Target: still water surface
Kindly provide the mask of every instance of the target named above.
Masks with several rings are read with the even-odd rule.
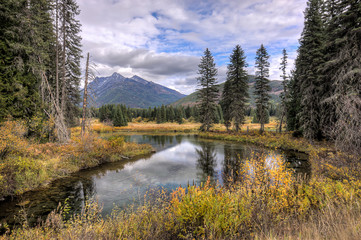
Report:
[[[65,199],[73,213],[79,212],[87,199],[96,199],[103,207],[103,215],[109,214],[115,206],[122,208],[130,204],[141,202],[145,193],[151,189],[164,188],[170,190],[189,184],[200,184],[209,178],[213,181],[223,185],[228,184],[231,178],[236,178],[236,173],[243,159],[249,158],[254,152],[268,154],[270,159],[274,156],[283,155],[291,168],[295,170],[296,174],[306,175],[310,173],[310,166],[307,161],[307,155],[291,152],[273,152],[269,150],[251,145],[228,142],[201,139],[193,135],[178,135],[174,136],[164,135],[130,135],[124,136],[127,141],[151,144],[157,152],[148,156],[130,160],[107,164],[77,173],[65,178],[56,181],[46,188],[36,191],[26,193],[19,197],[0,202],[0,222],[8,222],[11,226],[18,221],[19,210],[25,212],[29,221],[32,225],[58,207],[59,202],[64,203]]]

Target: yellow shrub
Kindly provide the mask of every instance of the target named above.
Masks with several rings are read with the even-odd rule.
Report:
[[[7,155],[17,153],[19,154],[24,152],[27,144],[28,143],[24,140],[24,136],[26,132],[26,129],[24,123],[20,121],[16,121],[8,120],[4,122],[3,122],[0,127],[0,159],[4,159]]]

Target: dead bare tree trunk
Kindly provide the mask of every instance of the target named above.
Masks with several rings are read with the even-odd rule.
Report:
[[[41,73],[42,79],[42,80],[45,84],[48,90],[50,97],[51,106],[55,109],[55,114],[54,121],[55,127],[57,131],[57,135],[59,142],[67,142],[69,139],[69,135],[67,127],[65,123],[63,113],[60,108],[57,104],[52,92],[48,81],[45,73],[43,72]],[[52,118],[51,114],[50,114],[46,112],[50,118]]]
[[[87,102],[88,93],[87,90],[88,81],[89,73],[89,53],[87,53],[86,69],[85,76],[84,94],[83,95],[83,108],[82,119],[81,132],[81,136],[84,137],[85,131],[86,120]]]

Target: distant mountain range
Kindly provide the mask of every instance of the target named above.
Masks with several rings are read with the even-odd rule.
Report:
[[[282,81],[277,80],[273,80],[269,83],[272,89],[270,93],[271,99],[274,103],[276,103],[280,102],[280,94],[283,90],[282,83]],[[198,100],[197,97],[198,91],[197,91],[171,104],[174,106],[195,106]],[[255,106],[254,91],[255,76],[254,75],[250,75],[248,76],[249,84],[249,88],[250,102],[251,106]],[[224,83],[218,85],[219,92],[218,101],[220,100],[224,86]]]
[[[89,90],[95,98],[95,103],[97,107],[106,104],[124,104],[128,107],[135,108],[145,108],[170,104],[186,96],[176,91],[150,81],[148,81],[136,75],[130,78],[126,78],[118,73],[114,73],[110,76],[106,77],[98,77],[89,84]]]

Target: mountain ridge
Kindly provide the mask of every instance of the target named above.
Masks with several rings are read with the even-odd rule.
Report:
[[[135,108],[145,108],[170,104],[186,96],[187,95],[182,94],[177,91],[151,81],[148,81],[136,75],[129,78],[125,77],[118,73],[114,72],[111,76],[103,77],[96,77],[89,85],[89,90],[95,98],[95,105],[98,107],[107,104],[124,104],[128,107]]]

